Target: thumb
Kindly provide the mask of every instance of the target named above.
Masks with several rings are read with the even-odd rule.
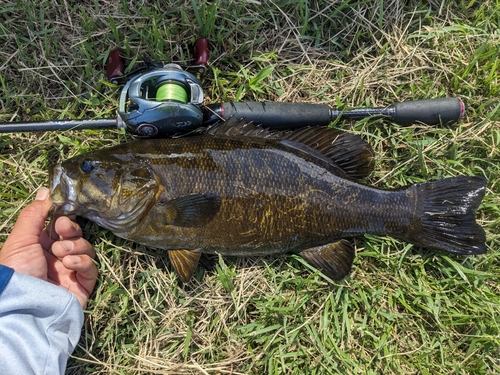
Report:
[[[6,241],[10,238],[30,237],[34,236],[38,237],[42,234],[49,211],[53,203],[49,199],[49,189],[42,187],[37,193],[35,200],[28,205],[21,211],[9,237]]]

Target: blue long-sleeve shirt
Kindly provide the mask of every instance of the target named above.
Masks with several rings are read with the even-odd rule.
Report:
[[[34,277],[17,272],[6,266],[0,265],[0,373],[4,375],[33,374],[42,374],[51,375],[64,373],[68,358],[79,341],[84,318],[82,308],[75,296],[65,289]]]

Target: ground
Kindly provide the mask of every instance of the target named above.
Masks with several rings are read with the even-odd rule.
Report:
[[[341,109],[369,106],[382,107],[398,101],[457,96],[467,104],[466,117],[457,124],[432,126],[417,124],[405,128],[386,120],[335,121],[332,126],[359,134],[376,150],[375,172],[364,182],[382,188],[397,188],[411,183],[459,175],[482,175],[489,180],[486,195],[476,217],[487,233],[488,254],[475,257],[452,257],[391,239],[368,237],[355,240],[357,255],[350,277],[334,284],[296,256],[219,259],[208,270],[200,266],[192,283],[181,285],[166,258],[153,250],[120,239],[92,223],[82,222],[86,237],[97,249],[100,277],[89,305],[80,343],[70,359],[67,374],[264,374],[368,374],[391,373],[418,374],[500,374],[499,329],[500,324],[499,247],[500,102],[500,3],[494,0],[445,2],[430,1],[211,1],[9,1],[0,10],[0,120],[4,122],[76,118],[115,118],[120,88],[107,82],[104,66],[109,51],[120,47],[130,70],[141,63],[141,54],[148,53],[154,61],[190,64],[192,43],[200,36],[210,39],[210,67],[202,80],[206,103],[259,100],[320,103]],[[4,241],[21,208],[33,199],[37,188],[47,184],[47,166],[83,152],[127,141],[131,137],[116,129],[33,133],[6,133],[0,135],[0,241]]]

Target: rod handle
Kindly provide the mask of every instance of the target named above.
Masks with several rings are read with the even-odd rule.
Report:
[[[395,112],[393,119],[397,124],[407,125],[419,122],[429,125],[434,125],[445,124],[459,121],[464,116],[465,110],[465,105],[460,99],[454,98],[437,98],[435,99],[426,99],[395,103],[391,106],[394,108]]]
[[[238,119],[242,118],[249,122],[253,121],[255,124],[274,129],[288,129],[309,126],[327,126],[331,121],[331,113],[330,109],[327,105],[319,104],[301,103],[279,102],[227,102],[222,104],[222,118],[227,119],[234,117]]]

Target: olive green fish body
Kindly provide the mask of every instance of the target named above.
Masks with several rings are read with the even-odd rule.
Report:
[[[265,141],[245,141],[207,137],[198,137],[173,140],[146,140],[127,144],[113,150],[118,155],[128,154],[135,156],[129,162],[133,169],[134,164],[141,168],[147,164],[161,189],[155,198],[155,203],[142,213],[142,219],[127,231],[117,230],[117,234],[129,239],[163,249],[202,249],[207,252],[216,252],[227,255],[264,254],[296,251],[330,242],[344,237],[366,233],[378,234],[395,233],[395,225],[401,231],[408,227],[411,215],[408,200],[403,192],[388,192],[367,187],[335,175],[327,163],[322,166],[306,161],[283,147],[277,148],[275,142]],[[180,197],[186,197],[186,206],[200,204],[196,199],[220,200],[216,209],[206,212],[186,213],[197,217],[192,220],[208,220],[202,225],[189,223],[176,225],[176,217],[169,217],[168,205]]]
[[[199,252],[236,256],[297,252],[332,278],[341,278],[348,272],[354,256],[352,247],[342,239],[364,234],[388,235],[414,243],[456,253],[484,253],[484,232],[474,221],[474,213],[484,193],[485,180],[475,176],[413,185],[405,189],[391,191],[377,189],[355,182],[356,173],[366,174],[372,150],[367,146],[361,151],[359,141],[344,139],[354,150],[336,150],[334,146],[312,148],[323,140],[299,142],[296,133],[260,134],[230,134],[226,132],[171,139],[156,139],[135,141],[72,159],[51,171],[52,198],[59,213],[75,213],[94,221],[120,236],[148,246],[168,250],[174,265],[184,281],[188,280],[197,263]],[[465,239],[456,234],[457,227],[471,228],[471,234]],[[456,183],[465,184],[455,199],[449,196]],[[434,228],[440,226],[445,219],[445,234],[433,235]],[[339,133],[330,129],[320,131],[335,140]],[[309,137],[315,129],[301,131],[302,136]],[[359,165],[351,165],[349,159],[354,158]],[[428,222],[426,212],[435,220]]]

